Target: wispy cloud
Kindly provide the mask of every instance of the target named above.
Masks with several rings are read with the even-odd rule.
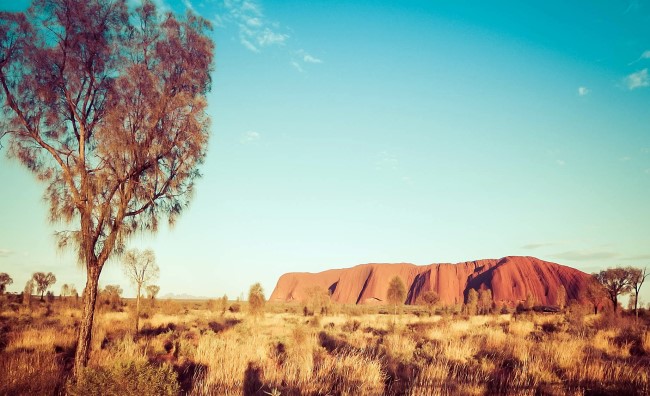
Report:
[[[313,63],[318,64],[322,63],[322,60],[314,57],[308,54],[305,54],[303,57],[303,61],[307,63]]]
[[[648,69],[646,68],[631,74],[627,76],[624,80],[625,84],[629,90],[633,90],[639,88],[646,87],[650,85],[650,81],[648,77]]]
[[[397,170],[399,161],[395,155],[391,153],[385,152],[387,151],[383,151],[378,154],[378,158],[375,164],[375,168],[378,170]]]
[[[645,261],[650,260],[650,254],[641,254],[643,255],[639,255],[624,257],[623,260],[634,261]]]
[[[258,132],[252,131],[246,131],[242,136],[240,140],[241,143],[244,144],[250,143],[258,140],[262,137],[261,136]]]
[[[0,257],[7,257],[13,254],[14,252],[12,250],[6,249],[0,249]]]
[[[291,65],[297,70],[302,73],[304,70],[301,65],[301,64],[294,60],[295,61],[291,61]]]
[[[375,169],[379,172],[385,173],[388,177],[397,179],[397,180],[408,185],[413,185],[415,180],[400,164],[398,157],[393,153],[386,151],[382,151],[377,154],[377,159],[375,162]]]
[[[260,5],[252,0],[225,0],[224,4],[227,14],[224,18],[217,19],[222,22],[225,18],[237,25],[239,32],[239,40],[242,45],[253,52],[259,52],[264,47],[284,45],[290,35],[281,32],[278,24],[270,23],[265,16]]]
[[[191,0],[182,0],[183,3],[185,7],[189,10],[194,13],[196,13],[196,11],[191,2],[189,1]]]
[[[566,165],[566,161],[561,159],[557,159],[556,162],[556,163],[558,166],[562,166]]]
[[[590,92],[590,91],[587,87],[583,86],[580,86],[577,91],[579,96],[585,96],[589,94]]]
[[[628,66],[632,65],[636,63],[645,59],[650,59],[650,50],[646,50],[641,54],[639,58],[634,61],[629,63]]]
[[[632,12],[637,12],[640,8],[639,2],[638,0],[634,0],[632,1],[631,1],[626,9],[623,13],[623,15],[625,15]]]
[[[320,64],[324,62],[322,60],[308,53],[304,49],[300,49],[293,54],[293,58],[291,64],[300,72],[304,72],[305,64]]]
[[[625,157],[621,157],[620,160],[620,161],[627,162],[625,161],[630,161],[632,158],[629,156],[623,156]]]
[[[533,250],[544,247],[555,246],[557,245],[557,243],[549,242],[545,243],[533,243],[522,246],[523,249],[529,250]]]
[[[157,12],[160,16],[161,16],[170,11],[171,11],[171,9],[164,0],[153,0],[154,5],[156,6]],[[139,7],[142,5],[142,0],[127,0],[127,4],[130,8],[134,8]],[[183,0],[185,3],[185,1],[190,2],[187,0]],[[191,11],[194,11],[193,7]]]
[[[583,250],[569,250],[571,251],[566,251],[555,254],[553,257],[560,259],[578,261],[602,260],[614,258],[621,256],[618,253],[609,251]]]

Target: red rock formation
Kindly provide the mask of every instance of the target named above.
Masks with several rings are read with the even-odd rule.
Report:
[[[470,288],[491,290],[495,303],[512,305],[525,300],[529,292],[540,305],[555,305],[558,288],[563,285],[567,293],[567,299],[577,299],[590,275],[573,268],[531,257],[505,257],[501,259],[490,259],[451,264],[435,264],[420,266],[406,263],[396,264],[363,264],[351,268],[330,270],[319,273],[288,273],[281,276],[271,296],[269,301],[301,301],[306,298],[305,291],[314,285],[330,290],[332,300],[339,303],[358,304],[383,304],[386,300],[388,284],[394,276],[399,276],[407,287],[408,293],[406,304],[413,304],[424,291],[432,290],[438,293],[441,303],[448,305],[463,303]]]

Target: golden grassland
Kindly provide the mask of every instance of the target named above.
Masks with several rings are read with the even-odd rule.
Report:
[[[494,394],[531,395],[650,394],[650,334],[646,312],[638,321],[629,316],[594,315],[577,305],[560,314],[539,314],[535,313],[465,316],[450,313],[430,316],[411,306],[396,318],[383,308],[337,306],[334,314],[322,316],[304,316],[300,305],[267,305],[265,314],[255,317],[247,314],[245,304],[240,312],[215,312],[214,305],[204,302],[148,301],[141,319],[142,327],[136,334],[131,302],[118,313],[102,306],[96,316],[90,364],[83,378],[75,384],[69,378],[80,314],[72,301],[36,302],[27,307],[3,299],[0,311],[0,394],[59,395],[115,394],[262,395],[471,395]]]

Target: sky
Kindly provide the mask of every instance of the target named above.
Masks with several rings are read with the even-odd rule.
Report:
[[[208,154],[191,204],[173,229],[163,227],[157,234],[134,236],[129,247],[154,249],[160,269],[161,294],[244,297],[252,284],[260,281],[268,297],[283,272],[314,272],[372,262],[427,264],[524,255],[567,265],[589,273],[616,266],[650,266],[650,1],[439,1],[380,1],[156,0],[161,9],[183,14],[189,9],[212,21],[216,55],[208,112],[212,121]],[[9,290],[19,292],[34,271],[51,271],[57,275],[56,294],[64,282],[83,290],[85,274],[72,253],[57,251],[54,232],[70,226],[48,223],[44,184],[0,151],[0,269],[15,279]],[[99,284],[120,284],[127,296],[135,294],[116,259],[105,266]],[[0,4],[1,10],[25,10],[27,1]],[[650,303],[650,286],[646,285],[640,300]]]

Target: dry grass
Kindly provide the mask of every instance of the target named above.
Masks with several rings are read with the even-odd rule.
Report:
[[[396,319],[366,307],[342,307],[337,314],[320,318],[306,317],[294,306],[273,306],[274,311],[253,319],[244,313],[216,313],[197,303],[177,303],[165,308],[165,302],[158,302],[157,312],[153,307],[137,335],[132,327],[133,319],[129,312],[100,312],[96,318],[90,363],[91,367],[111,369],[124,362],[134,362],[137,368],[169,364],[174,367],[182,394],[219,394],[346,395],[407,394],[416,395],[549,394],[553,395],[612,394],[650,394],[650,333],[645,322],[636,323],[625,318],[618,320],[596,317],[580,318],[580,331],[571,327],[575,320],[562,315],[420,316],[405,314]],[[63,394],[75,343],[75,324],[80,312],[68,306],[38,306],[32,309],[0,312],[0,394]]]

